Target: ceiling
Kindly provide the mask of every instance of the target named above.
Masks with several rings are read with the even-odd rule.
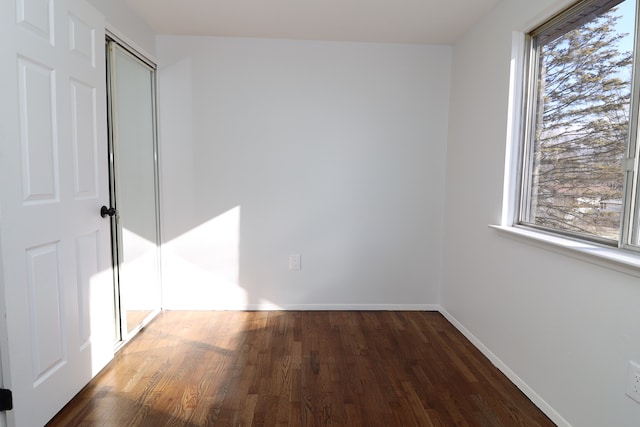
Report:
[[[157,34],[191,35],[345,41],[403,43],[452,44],[477,20],[501,0],[124,0],[128,5],[143,18]]]

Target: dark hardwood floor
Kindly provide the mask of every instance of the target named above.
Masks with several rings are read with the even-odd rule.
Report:
[[[433,312],[310,312],[163,312],[116,355],[113,361],[72,401],[50,422],[49,426],[327,426],[553,426],[552,422],[538,409],[440,314]]]

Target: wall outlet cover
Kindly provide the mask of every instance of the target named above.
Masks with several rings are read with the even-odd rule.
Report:
[[[628,368],[626,394],[634,400],[640,404],[640,365],[630,360]]]
[[[289,257],[289,269],[292,270],[301,270],[301,255],[299,254],[291,254]]]

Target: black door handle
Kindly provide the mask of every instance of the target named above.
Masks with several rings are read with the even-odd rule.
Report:
[[[112,207],[110,208],[105,207],[107,206],[102,206],[100,212],[101,217],[106,218],[107,216],[111,217],[115,215],[116,213],[116,209]]]

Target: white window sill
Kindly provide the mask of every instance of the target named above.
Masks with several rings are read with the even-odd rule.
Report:
[[[549,234],[521,227],[513,227],[505,226],[491,225],[489,226],[505,237],[526,243],[564,255],[634,276],[640,277],[640,253],[609,247]]]

